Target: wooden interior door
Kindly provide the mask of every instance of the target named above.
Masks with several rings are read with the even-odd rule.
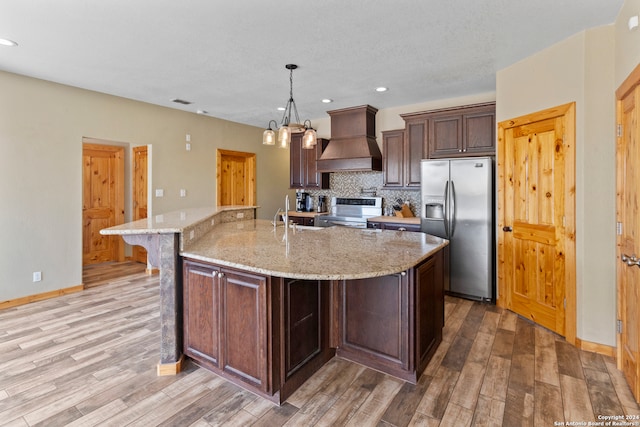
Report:
[[[640,264],[640,208],[638,200],[638,191],[640,176],[638,165],[640,158],[640,115],[638,107],[640,103],[640,64],[617,91],[617,120],[619,127],[617,142],[617,252],[618,259],[617,270],[618,318],[620,322],[617,339],[617,367],[623,371],[636,400],[640,402],[640,365],[639,361],[640,321],[638,305],[640,296]]]
[[[147,179],[148,170],[147,166],[148,160],[148,153],[147,146],[133,147],[133,220],[143,219],[147,218],[148,198],[148,177]],[[147,264],[147,252],[142,246],[136,245],[132,249],[132,257],[134,261]]]
[[[99,233],[101,229],[124,223],[124,148],[112,146],[84,143],[83,148],[83,265],[112,261],[124,261],[124,247],[119,236],[104,236]]]
[[[499,272],[499,304],[567,338],[571,343],[575,338],[575,198],[574,143],[575,121],[574,103],[500,123],[499,130],[499,179],[499,235],[498,242]]]
[[[254,206],[256,203],[256,185],[255,181],[256,171],[256,157],[255,153],[250,153],[217,149],[217,205],[222,206],[237,205]]]

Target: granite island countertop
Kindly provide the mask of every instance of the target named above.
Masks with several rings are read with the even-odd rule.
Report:
[[[337,280],[376,277],[402,272],[413,267],[448,244],[447,240],[423,233],[383,230],[359,229],[344,227],[297,227],[295,231],[289,227],[286,240],[284,226],[280,225],[275,229],[270,221],[257,219],[219,224],[179,253],[184,257],[271,276],[312,280]]]

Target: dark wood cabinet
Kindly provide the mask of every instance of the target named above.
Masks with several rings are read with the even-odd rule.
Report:
[[[421,224],[408,224],[392,222],[375,221],[369,220],[367,223],[367,228],[373,229],[396,230],[402,231],[421,232]]]
[[[265,392],[270,392],[270,381],[267,363],[268,348],[267,287],[267,277],[218,266],[185,260],[183,268],[184,280],[183,294],[184,302],[184,353],[200,363],[219,373],[225,374]]]
[[[321,281],[275,278],[185,258],[183,264],[183,342],[184,354],[202,366],[277,403],[281,403],[322,366],[335,355],[335,349],[329,347],[329,286]]]
[[[315,218],[312,216],[313,217],[305,216],[301,216],[291,215],[291,213],[288,217],[289,220],[298,225],[309,226],[314,226],[315,222]]]
[[[184,266],[184,284],[183,288],[184,296],[184,353],[188,356],[194,358],[211,367],[219,368],[220,346],[220,315],[219,311],[220,303],[219,281],[217,277],[218,269],[213,269],[209,266],[186,262]]]
[[[414,123],[407,126],[406,130],[400,130],[386,131],[382,132],[383,138],[383,185],[387,188],[393,188],[418,189],[420,186],[420,162],[424,155],[424,143],[425,123]]]
[[[328,347],[327,328],[325,324],[327,320],[326,310],[327,306],[327,296],[320,281],[316,281],[292,279],[285,279],[284,284],[283,304],[284,326],[284,347],[283,368],[284,378],[288,379],[299,370],[303,368],[305,364]]]
[[[381,277],[355,280],[345,280],[340,293],[338,356],[358,362],[406,380],[415,383],[433,355],[442,338],[442,329],[444,325],[444,264],[443,251],[438,251],[417,266],[405,272]]]
[[[290,188],[303,189],[329,189],[329,173],[321,173],[317,172],[317,161],[328,144],[329,140],[318,138],[316,146],[312,149],[302,149],[302,133],[292,134],[290,149]]]
[[[263,391],[269,391],[268,347],[267,288],[267,281],[266,277],[230,269],[222,268],[218,274],[221,294],[221,346],[222,354],[220,366],[224,372],[252,385]]]
[[[428,158],[443,157],[448,157],[455,156],[463,152],[463,122],[462,115],[456,115],[450,116],[446,114],[442,117],[436,116],[430,119],[429,152]]]
[[[338,355],[409,380],[416,379],[406,377],[411,375],[413,361],[410,357],[409,304],[409,296],[410,288],[407,273],[373,278],[345,281],[342,298],[341,317],[341,344],[338,351]]]
[[[419,154],[418,150],[421,146],[422,154],[421,158],[439,158],[495,155],[495,103],[485,103],[479,104],[400,115],[405,121],[406,144],[413,149],[412,159]],[[419,169],[415,176],[419,181]]]
[[[444,322],[444,251],[439,250],[415,267],[397,274],[355,280],[307,280],[267,276],[187,258],[183,258],[183,353],[200,365],[237,384],[277,403],[281,403],[335,355],[357,362],[413,383],[417,381],[441,341]]]
[[[403,130],[382,131],[383,145],[383,185],[388,188],[403,187],[404,183],[404,134]]]
[[[415,333],[416,339],[417,371],[422,373],[442,339],[442,329],[444,325],[444,304],[435,303],[439,301],[444,302],[444,286],[434,286],[434,283],[443,283],[445,279],[445,258],[442,250],[439,254],[430,258],[415,269],[415,308],[417,329]]]

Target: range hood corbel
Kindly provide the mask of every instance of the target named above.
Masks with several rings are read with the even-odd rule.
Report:
[[[317,162],[317,172],[364,171],[382,171],[382,156],[375,135],[375,116],[378,110],[370,105],[327,111],[331,118],[331,140]]]

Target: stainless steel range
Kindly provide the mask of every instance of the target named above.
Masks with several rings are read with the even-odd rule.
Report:
[[[357,228],[367,228],[367,219],[373,217],[382,215],[382,197],[354,197],[350,198],[340,197],[331,197],[330,214],[317,216],[315,220],[315,225],[319,227],[342,226]]]

